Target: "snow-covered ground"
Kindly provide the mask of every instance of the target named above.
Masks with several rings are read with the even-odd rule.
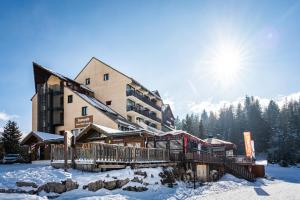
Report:
[[[160,168],[152,168],[138,169],[147,172],[148,177],[143,180],[149,184],[147,192],[135,192],[125,191],[118,189],[111,191],[104,189],[99,190],[96,192],[91,192],[87,190],[83,190],[82,186],[90,182],[98,180],[113,180],[116,176],[119,180],[127,178],[132,179],[138,175],[134,175],[134,171],[128,168],[121,170],[116,170],[108,172],[94,173],[83,172],[76,170],[69,170],[67,173],[60,169],[55,169],[45,164],[41,163],[39,164],[28,164],[0,165],[0,188],[16,188],[15,181],[31,181],[41,185],[47,182],[54,181],[59,181],[71,178],[80,184],[79,189],[62,194],[56,199],[80,199],[84,200],[109,199],[167,199],[171,200],[184,199],[194,200],[195,199],[228,199],[232,200],[237,199],[285,199],[287,200],[300,199],[300,168],[295,167],[283,168],[276,165],[270,165],[266,168],[269,179],[258,179],[254,184],[227,174],[218,182],[208,183],[194,190],[191,184],[179,182],[177,187],[169,188],[160,184],[160,177],[157,175],[163,170]],[[0,194],[0,199],[47,199],[47,196],[40,196],[20,194]],[[142,185],[141,183],[131,182],[125,186],[134,185]]]

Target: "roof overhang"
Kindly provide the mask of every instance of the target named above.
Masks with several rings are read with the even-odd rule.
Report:
[[[77,140],[78,142],[88,137],[87,133],[88,134],[90,130],[94,130],[101,134],[103,139],[107,137],[111,138],[118,137],[126,137],[130,136],[145,137],[143,136],[149,137],[153,137],[155,136],[151,133],[147,131],[142,129],[140,130],[125,131],[121,131],[116,129],[113,129],[95,124],[94,123],[90,123],[87,127],[84,128],[76,138],[76,142]]]
[[[28,145],[31,138],[35,138],[38,142],[39,143],[62,143],[64,140],[64,136],[59,135],[55,134],[42,132],[32,131],[23,138],[21,142],[21,145]]]

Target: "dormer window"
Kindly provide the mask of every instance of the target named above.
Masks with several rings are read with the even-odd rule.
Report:
[[[90,78],[86,78],[85,83],[85,85],[89,85],[90,83]]]
[[[104,75],[103,80],[105,81],[109,80],[109,74],[107,73],[105,74]]]

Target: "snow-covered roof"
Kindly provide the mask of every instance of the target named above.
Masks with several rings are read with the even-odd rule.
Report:
[[[107,133],[116,133],[123,132],[117,129],[114,129],[100,125],[96,124],[92,124],[94,125],[100,129]]]
[[[187,131],[179,130],[172,130],[174,131],[165,132],[161,134],[157,135],[159,136],[172,135],[176,136],[177,135],[184,134],[189,136],[195,139],[203,142],[204,144],[205,142],[205,141],[191,134],[186,132]]]
[[[93,106],[103,111],[108,112],[115,115],[119,115],[114,111],[108,106],[104,104],[95,98],[78,92],[77,91],[73,91],[82,98]]]
[[[116,129],[111,128],[104,126],[92,123],[91,123],[80,132],[80,133],[76,138],[77,141],[81,140],[83,136],[87,134],[90,129],[94,129],[99,132],[104,134],[107,137],[114,137],[125,136],[138,135],[144,133],[154,136],[155,135],[151,132],[147,131],[143,129],[132,130],[128,131],[123,131]]]
[[[233,144],[233,143],[219,139],[215,138],[208,138],[203,140],[208,143],[213,145],[222,144]]]
[[[115,111],[113,110],[108,106],[103,103],[97,99],[91,96],[75,91],[74,92],[84,100],[99,110],[104,112],[108,116],[118,123],[120,123],[128,127],[129,128],[135,129],[139,128],[137,124],[134,124],[130,122],[125,118]]]
[[[64,136],[56,134],[43,132],[35,131],[33,131],[29,133],[21,142],[21,144],[25,144],[27,140],[31,137],[35,137],[42,142],[55,142],[62,141],[64,140]]]
[[[33,133],[44,141],[57,140],[63,140],[64,138],[64,136],[56,134],[47,133],[43,132],[33,131]]]

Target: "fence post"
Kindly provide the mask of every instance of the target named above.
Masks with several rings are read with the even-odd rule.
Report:
[[[54,145],[52,144],[50,145],[51,151],[51,156],[50,154],[51,162],[53,162],[53,160],[54,154],[53,156],[54,149]],[[30,148],[31,148],[31,147],[30,146]],[[30,156],[31,156],[31,155],[30,154]]]
[[[68,145],[67,136],[67,132],[64,132],[64,171],[68,171],[67,170],[68,165],[67,167],[68,164]]]
[[[116,156],[115,160],[118,161],[119,160],[118,155],[118,151],[119,147],[117,145],[115,151],[116,149]]]
[[[92,150],[93,160],[93,164],[96,164],[96,144],[92,144]]]

